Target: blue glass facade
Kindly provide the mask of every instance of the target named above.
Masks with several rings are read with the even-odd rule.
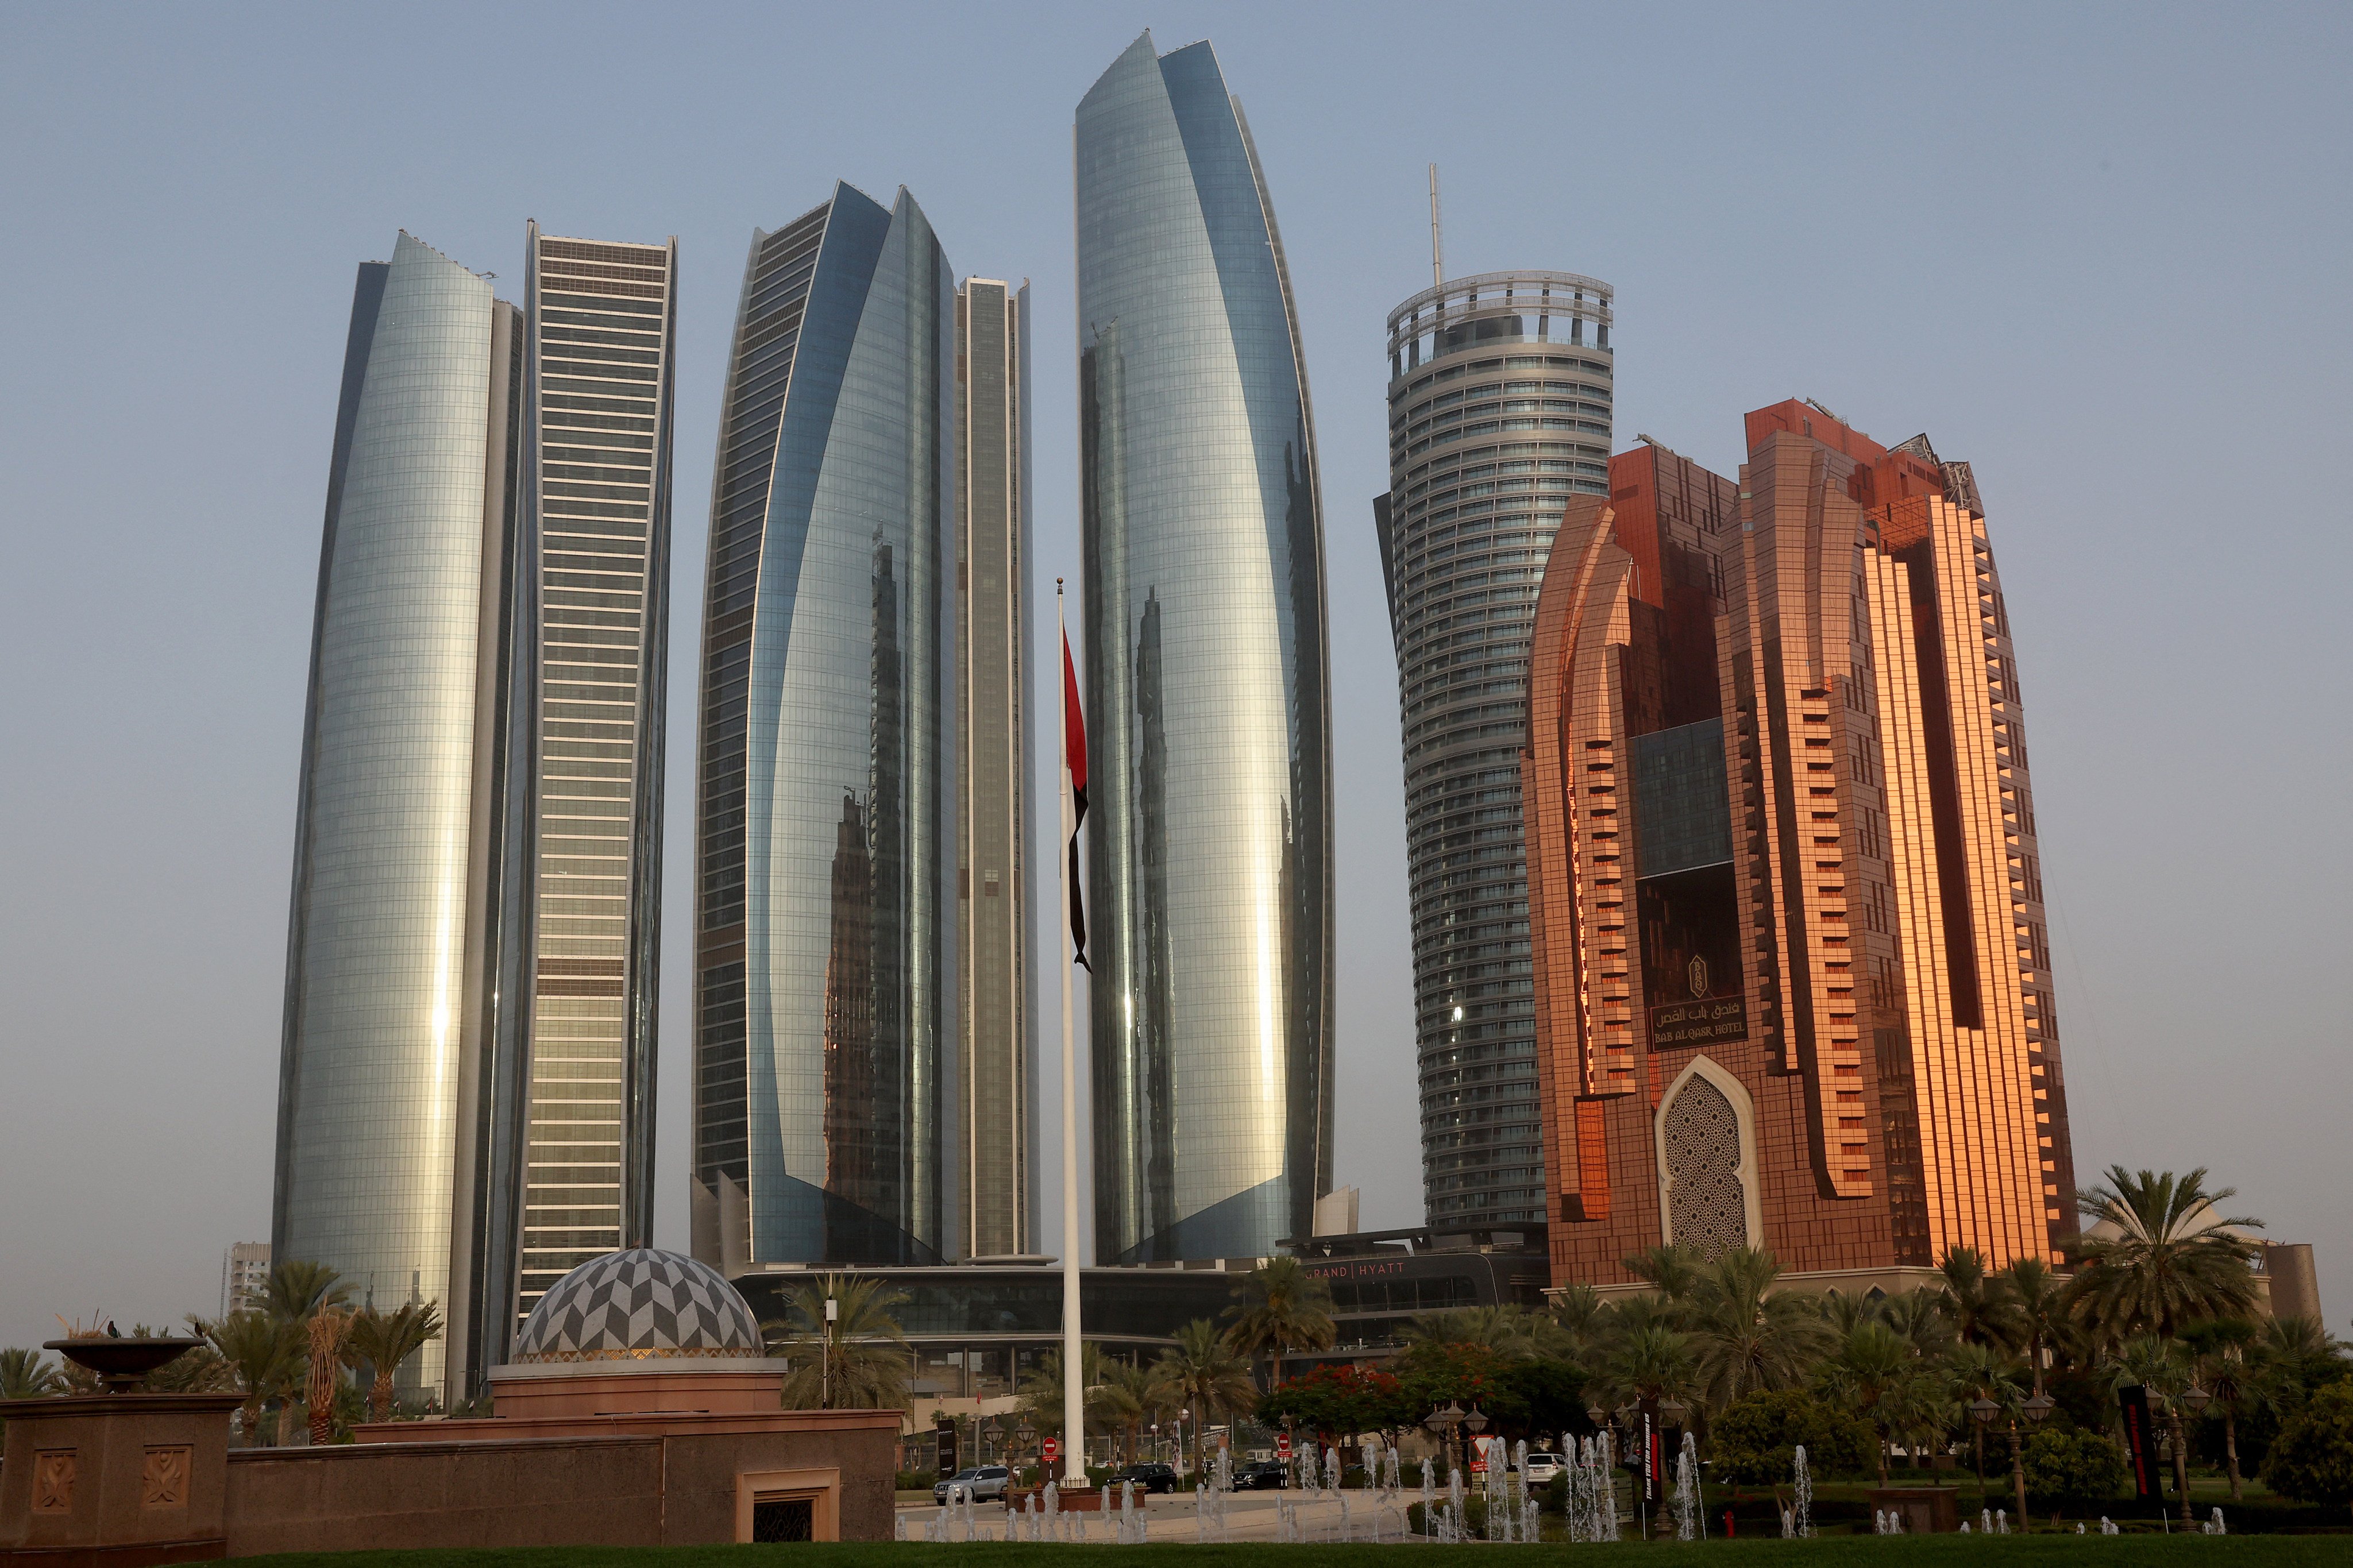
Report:
[[[1147,33],[1116,60],[1078,106],[1076,152],[1085,614],[1090,732],[1092,1114],[1098,1262],[1261,1255],[1310,1228],[1313,1202],[1330,1186],[1333,1047],[1329,746],[1321,516],[1311,411],[1281,241],[1247,125],[1206,42],[1158,57]]]
[[[942,565],[952,477],[954,277],[924,216],[903,190],[889,210],[844,184],[828,203],[752,244],[730,365],[714,482],[699,738],[695,1196],[696,1255],[731,1273],[760,1262],[921,1263],[936,1259],[947,1231],[943,1168],[954,1156],[945,1045],[954,1004],[953,762],[943,712],[948,662]]]

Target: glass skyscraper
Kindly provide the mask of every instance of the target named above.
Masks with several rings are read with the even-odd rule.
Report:
[[[752,243],[730,358],[713,487],[699,732],[693,1233],[695,1255],[732,1273],[765,1262],[918,1263],[937,1260],[952,1230],[944,1169],[958,1154],[951,1097],[955,889],[951,739],[944,715],[953,668],[944,575],[953,490],[955,279],[926,219],[903,189],[889,209],[845,184],[828,202]]]
[[[1029,957],[1036,868],[1029,838],[1038,821],[1029,770],[1027,685],[1030,640],[1029,296],[1028,289],[975,277],[959,288],[956,318],[957,604],[955,718],[959,770],[959,969],[961,986],[958,1113],[965,1155],[955,1173],[963,1218],[960,1249],[965,1257],[1020,1255],[1035,1250],[1037,1198],[1031,1161],[1037,1112],[1035,968]]]
[[[299,794],[276,1158],[272,1258],[322,1262],[339,1270],[358,1305],[435,1300],[461,1315],[480,1236],[486,1086],[499,943],[512,576],[519,539],[509,465],[519,439],[521,321],[486,281],[404,232],[389,262],[363,265],[355,294],[331,464]],[[456,1322],[403,1371],[404,1393],[442,1392],[447,1348],[464,1343],[465,1325]]]
[[[1546,1205],[1521,795],[1521,748],[1526,743],[1527,665],[1536,593],[1569,495],[1608,496],[1614,381],[1609,286],[1576,274],[1524,270],[1457,279],[1416,293],[1388,318],[1392,489],[1374,505],[1399,672],[1425,1198],[1430,1225],[1471,1226],[1543,1221]]]
[[[1314,1200],[1330,1187],[1333,1058],[1330,763],[1321,515],[1311,408],[1280,236],[1247,124],[1206,41],[1158,57],[1147,32],[1113,63],[1079,104],[1075,133],[1090,796],[1094,1198],[1099,1263],[1262,1255],[1311,1228]]]
[[[519,1316],[572,1264],[649,1236],[675,247],[548,237],[529,226],[525,310],[492,299],[490,283],[403,234],[391,261],[360,268],[331,468],[300,798],[285,1021],[272,1256],[334,1267],[362,1303],[440,1302],[448,1330],[405,1373],[405,1392],[463,1401],[504,1357]]]

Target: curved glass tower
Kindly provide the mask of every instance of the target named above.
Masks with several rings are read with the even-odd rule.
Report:
[[[1113,63],[1079,104],[1075,130],[1090,780],[1093,1141],[1098,1263],[1264,1255],[1311,1228],[1314,1200],[1330,1187],[1333,1047],[1329,744],[1321,511],[1309,398],[1281,241],[1246,122],[1206,41],[1159,58],[1147,32]]]
[[[335,1268],[360,1303],[389,1308],[417,1298],[452,1305],[453,1249],[470,1258],[477,1097],[494,965],[497,805],[503,790],[505,583],[514,539],[507,455],[514,440],[517,317],[485,280],[404,233],[390,262],[363,266],[354,303],[330,478],[299,800],[277,1149],[272,1255]],[[403,1373],[406,1394],[441,1385],[447,1341],[434,1341]]]
[[[1527,741],[1527,669],[1535,598],[1568,496],[1608,495],[1613,404],[1612,289],[1575,273],[1528,270],[1454,279],[1415,294],[1388,315],[1390,491],[1374,503],[1398,666],[1413,940],[1425,1203],[1430,1225],[1462,1227],[1541,1222],[1546,1217],[1519,757]]]
[[[951,758],[944,721],[944,550],[952,482],[954,278],[925,216],[903,189],[890,210],[844,184],[827,203],[752,243],[730,362],[713,490],[699,736],[694,1244],[696,1255],[733,1274],[759,1262],[916,1263],[936,1261],[947,1230],[942,1175],[955,1149],[943,1077],[955,1002]]]

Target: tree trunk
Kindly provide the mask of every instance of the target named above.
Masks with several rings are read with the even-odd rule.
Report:
[[[2022,1468],[2022,1438],[2015,1429],[2011,1432],[2013,1454],[2013,1479],[2020,1530],[2022,1534],[2030,1528],[2026,1489]]]
[[[2179,1410],[2177,1405],[2169,1413],[2173,1451],[2173,1467],[2177,1489],[2180,1498],[2182,1520],[2186,1528],[2193,1523],[2192,1506],[2187,1480],[2186,1441]]]
[[[2235,1502],[2242,1500],[2242,1479],[2235,1438],[2235,1414],[2227,1404],[2223,1410],[2226,1454],[2230,1497]]]
[[[384,1414],[390,1406],[394,1391],[394,1378],[388,1372],[379,1372],[371,1385],[367,1407],[368,1420],[373,1423],[384,1419]]]

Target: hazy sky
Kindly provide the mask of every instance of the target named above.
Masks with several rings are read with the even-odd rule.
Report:
[[[1419,1223],[1420,1205],[1395,671],[1367,502],[1386,487],[1384,314],[1430,279],[1424,163],[1441,164],[1450,273],[1542,267],[1598,275],[1618,288],[1619,447],[1644,432],[1730,475],[1747,408],[1811,395],[1888,443],[1922,430],[1979,477],[2020,650],[2079,1168],[2209,1165],[2280,1238],[2316,1242],[2331,1326],[2353,1314],[2353,992],[2346,456],[2353,327],[2353,12],[2343,6],[26,6],[0,8],[0,1344],[49,1338],[55,1313],[165,1321],[216,1305],[222,1247],[268,1232],[293,805],[324,482],[355,263],[386,257],[403,226],[519,296],[525,218],[564,234],[682,244],[659,1243],[685,1247],[691,718],[709,478],[725,342],[750,233],[807,210],[841,177],[885,200],[903,182],[925,206],[957,270],[1034,281],[1039,580],[1078,573],[1070,121],[1079,96],[1145,26],[1165,50],[1208,36],[1251,118],[1297,289],[1324,468],[1339,848],[1339,1181],[1362,1186],[1366,1226]]]

